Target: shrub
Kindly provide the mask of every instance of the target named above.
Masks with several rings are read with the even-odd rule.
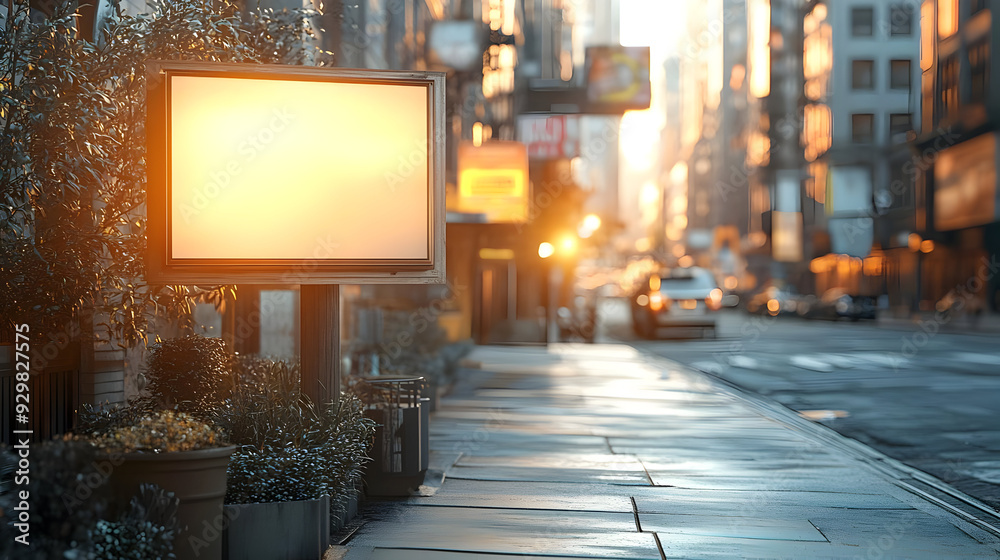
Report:
[[[330,495],[332,508],[340,510],[352,495],[364,464],[374,431],[374,423],[363,416],[361,402],[353,396],[343,396],[339,402],[317,405],[300,393],[298,365],[258,358],[243,358],[231,399],[215,414],[215,420],[224,430],[232,443],[240,446],[230,460],[226,503],[233,504],[312,499]]]
[[[191,311],[195,302],[206,301],[219,305],[230,288],[160,285],[145,282],[146,217],[145,64],[148,60],[196,60],[239,63],[324,64],[331,58],[308,40],[316,37],[310,23],[317,12],[301,9],[276,12],[226,0],[159,0],[149,3],[153,13],[135,16],[123,13],[113,1],[114,13],[93,39],[77,32],[76,1],[31,2],[19,0],[4,3],[5,15],[0,22],[0,198],[3,202],[0,236],[4,241],[0,257],[4,280],[0,285],[0,328],[10,328],[9,317],[33,317],[32,333],[59,333],[92,311],[107,338],[127,346],[148,341],[153,318],[179,319],[183,328],[192,328]]]
[[[126,560],[162,559],[166,560],[176,558],[173,552],[175,538],[180,529],[177,514],[179,501],[173,494],[153,484],[142,484],[138,495],[132,498],[127,511],[116,521],[99,521],[93,531],[94,551],[98,558],[112,558]]]
[[[214,413],[231,394],[236,363],[234,354],[230,352],[222,340],[195,335],[162,341],[151,348],[145,371],[149,382],[146,388],[147,395],[135,398],[122,405],[112,406],[92,406],[85,403],[81,408],[78,421],[78,433],[96,438],[131,429],[163,410],[176,410],[203,420],[210,419]]]
[[[218,407],[228,398],[232,390],[232,371],[235,364],[233,355],[221,339],[204,337],[199,335],[189,335],[184,337],[161,341],[152,347],[147,363],[146,371],[148,394],[163,408],[171,408],[201,416]]]
[[[139,397],[117,406],[94,406],[86,403],[82,405],[78,415],[76,432],[83,436],[94,438],[111,433],[119,429],[136,425],[145,417],[153,413],[156,408],[154,401],[147,397]]]
[[[11,558],[46,560],[53,558],[85,558],[93,548],[91,530],[107,512],[106,480],[104,472],[98,470],[98,458],[96,449],[87,443],[68,439],[59,439],[31,445],[31,471],[27,487],[14,485],[12,477],[7,478],[2,486],[6,502],[13,498],[12,493],[27,490],[31,506],[30,527],[30,546],[14,545]],[[2,514],[8,532],[12,530],[13,512],[4,507]]]
[[[48,560],[54,558],[85,560],[121,559],[136,560],[173,559],[173,542],[178,531],[177,511],[178,501],[173,495],[153,485],[142,485],[139,495],[132,499],[129,509],[116,520],[106,520],[108,498],[106,480],[112,464],[99,458],[97,450],[87,442],[65,438],[34,444],[31,450],[31,474],[27,488],[13,484],[17,458],[7,448],[0,451],[0,557],[21,560]],[[31,507],[29,547],[14,543],[13,538],[21,533],[14,528],[13,507],[19,499],[15,492],[28,490]]]

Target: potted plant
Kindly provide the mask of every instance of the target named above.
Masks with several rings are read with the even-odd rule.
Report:
[[[137,494],[129,498],[128,506],[117,516],[110,515],[107,488],[104,482],[113,465],[100,457],[97,449],[87,442],[67,437],[36,444],[31,449],[31,475],[26,485],[16,484],[14,475],[18,458],[8,450],[0,449],[0,557],[15,560],[46,560],[50,558],[127,558],[135,560],[176,559],[173,551],[177,530],[177,500],[172,494],[152,484],[143,485]],[[27,547],[13,539],[25,533],[14,524],[22,522],[18,511],[25,511],[25,503],[30,510]],[[28,491],[27,500],[22,500],[21,491]]]
[[[226,489],[226,475],[230,457],[235,447],[225,443],[220,430],[186,413],[162,410],[142,417],[135,424],[123,426],[93,437],[93,443],[101,450],[103,457],[114,465],[108,480],[114,504],[120,510],[145,483],[153,483],[175,494],[179,502],[177,512],[180,528],[176,545],[176,555],[179,560],[202,558],[221,560],[222,556],[221,531],[223,522],[222,507]]]
[[[115,466],[109,478],[115,505],[122,510],[142,483],[154,483],[176,495],[180,502],[178,513],[180,524],[176,554],[180,560],[199,558],[222,559],[221,531],[225,522],[222,507],[226,489],[226,475],[230,457],[236,447],[226,443],[223,432],[210,421],[211,412],[228,396],[232,355],[221,340],[190,335],[160,342],[152,347],[145,371],[148,380],[147,393],[121,407],[98,410],[86,406],[81,417],[85,432],[91,440]]]
[[[295,364],[245,356],[241,360],[231,396],[215,415],[215,419],[238,449],[234,453],[230,464],[226,501],[226,516],[229,521],[224,532],[225,554],[229,560],[275,557],[312,560],[322,555],[328,545],[330,530],[339,528],[351,504],[372,437],[373,423],[363,416],[360,403],[355,397],[344,397],[339,402],[316,405],[299,391],[299,368]]]

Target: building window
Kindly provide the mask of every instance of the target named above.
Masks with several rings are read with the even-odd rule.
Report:
[[[987,0],[971,0],[970,5],[970,15],[974,15],[986,9],[987,7]]]
[[[852,89],[858,89],[869,90],[874,89],[875,80],[874,77],[874,60],[854,60],[852,63]]]
[[[953,35],[957,32],[959,23],[958,16],[958,10],[959,4],[958,0],[939,0],[937,4],[938,15],[937,19],[938,35],[940,39],[944,39]]]
[[[913,29],[913,6],[909,4],[893,4],[890,10],[890,32],[891,36],[908,36],[912,35]]]
[[[907,59],[895,60],[890,61],[890,89],[902,89],[909,90],[911,83],[911,61]]]
[[[990,58],[990,45],[988,41],[982,41],[969,46],[967,51],[970,65],[970,101],[974,103],[980,103],[984,102],[988,99]]]
[[[867,113],[865,114],[852,114],[852,141],[856,143],[872,143],[874,136],[874,114]]]
[[[940,111],[939,118],[952,118],[956,116],[958,111],[959,97],[959,81],[960,75],[958,58],[956,54],[940,60],[939,69],[940,74],[939,79],[940,87],[939,110]]]
[[[889,114],[889,123],[890,139],[892,143],[901,143],[906,142],[909,132],[913,130],[912,114],[908,113],[902,113],[898,114]]]
[[[859,37],[869,37],[873,36],[874,28],[874,9],[870,7],[865,8],[852,8],[852,36]]]

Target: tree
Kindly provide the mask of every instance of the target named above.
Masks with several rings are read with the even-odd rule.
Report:
[[[311,20],[318,13],[306,10],[276,12],[262,9],[243,11],[228,0],[184,0],[156,2],[150,14],[130,16],[118,9],[89,41],[75,29],[75,2],[60,1],[43,21],[32,22],[28,0],[7,0],[6,10],[0,6],[0,208],[0,327],[9,332],[14,323],[30,323],[33,333],[62,333],[84,314],[93,313],[109,338],[126,347],[149,340],[151,320],[159,316],[178,320],[183,329],[190,330],[192,305],[201,300],[221,305],[228,287],[152,286],[143,281],[145,242],[145,64],[147,60],[198,60],[219,62],[328,65],[333,54],[316,48]]]

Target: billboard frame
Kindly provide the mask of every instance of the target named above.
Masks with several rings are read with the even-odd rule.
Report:
[[[313,284],[414,284],[443,283],[445,277],[445,74],[438,72],[408,72],[280,65],[261,65],[183,61],[149,61],[146,66],[147,88],[147,226],[146,281],[152,284],[271,284],[290,285]],[[427,258],[238,258],[175,258],[171,252],[171,128],[171,78],[175,76],[216,77],[299,82],[322,82],[338,84],[379,84],[425,88],[427,93]]]

